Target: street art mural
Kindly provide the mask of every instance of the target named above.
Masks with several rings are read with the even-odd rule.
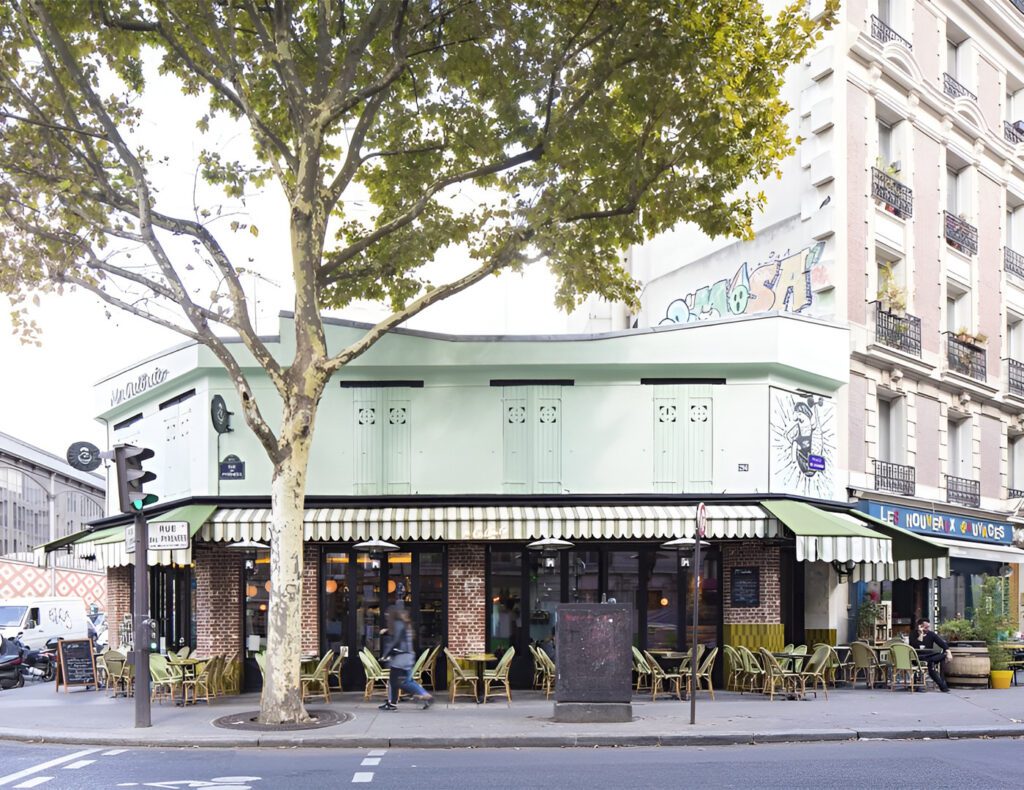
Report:
[[[770,437],[769,488],[774,493],[785,493],[832,500],[835,494],[837,452],[835,405],[831,399],[808,393],[798,393],[771,387],[769,391],[770,403]]]
[[[775,310],[800,314],[812,305],[814,284],[823,284],[827,274],[820,262],[824,248],[824,241],[793,254],[787,250],[779,255],[770,254],[769,259],[751,268],[746,261],[731,276],[701,287],[670,303],[660,324],[685,323],[742,315],[749,315]]]

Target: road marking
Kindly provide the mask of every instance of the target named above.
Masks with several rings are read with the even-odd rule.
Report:
[[[387,753],[387,749],[378,749],[374,750],[370,750],[368,753],[368,756],[373,757],[382,757]]]
[[[95,760],[88,759],[90,760],[79,760],[75,762],[68,765],[62,766],[66,770],[70,770],[79,769],[94,763]]]
[[[103,756],[115,756],[123,753],[127,751],[126,749],[116,749],[103,752]]]
[[[360,766],[379,766],[382,758],[376,757],[369,757],[363,759]]]
[[[33,788],[50,780],[54,777],[46,776],[38,776],[27,780],[14,786],[15,790],[23,788]]]
[[[374,774],[373,772],[356,772],[353,777],[352,783],[365,783],[372,782]]]
[[[4,776],[0,776],[0,786],[8,785],[16,781],[56,766],[71,762],[84,756],[99,751],[98,748],[82,750],[63,757],[57,758],[41,764],[24,769],[15,773]]]

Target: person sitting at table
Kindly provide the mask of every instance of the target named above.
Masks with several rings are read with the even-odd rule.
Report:
[[[390,668],[388,691],[388,701],[378,707],[383,710],[396,710],[399,690],[405,691],[422,703],[425,710],[433,704],[433,697],[417,683],[411,677],[416,655],[413,648],[411,618],[407,610],[396,603],[388,611],[388,627],[380,632],[385,641],[382,651],[382,661],[387,662]]]
[[[912,648],[919,651],[919,657],[926,662],[929,675],[942,692],[949,692],[949,688],[941,673],[939,665],[948,657],[949,645],[943,638],[931,630],[931,624],[925,617],[917,620],[916,629],[912,630],[909,641]]]

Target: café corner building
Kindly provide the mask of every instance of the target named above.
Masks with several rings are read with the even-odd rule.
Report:
[[[695,535],[698,503],[706,503],[708,549],[702,553],[698,606],[700,642],[780,648],[786,643],[844,640],[852,572],[888,579],[948,576],[950,551],[932,538],[904,530],[847,502],[842,391],[848,376],[846,328],[798,315],[765,313],[733,319],[584,336],[449,336],[405,330],[390,333],[331,380],[321,402],[311,456],[306,505],[302,648],[311,654],[346,646],[351,657],[364,646],[378,654],[381,619],[391,603],[402,599],[414,617],[419,649],[442,643],[457,655],[516,647],[512,684],[529,686],[532,671],[527,645],[557,637],[557,604],[615,602],[632,606],[633,643],[644,649],[686,649],[696,573],[690,554],[662,546],[666,541]],[[127,443],[152,448],[159,504],[150,511],[150,523],[187,522],[192,539],[189,549],[149,552],[151,614],[159,623],[161,650],[187,644],[202,655],[238,656],[249,689],[260,683],[253,656],[265,646],[269,597],[270,463],[246,425],[228,376],[208,349],[187,343],[150,358],[97,384],[98,414],[108,427],[108,445]],[[96,557],[107,570],[112,645],[131,636],[118,632],[130,604],[133,556],[125,551],[125,516],[112,516],[46,549]],[[236,353],[272,418],[273,389],[240,343]],[[360,338],[366,326],[332,319],[326,326],[332,349]],[[269,346],[284,361],[295,327],[285,313]],[[362,687],[362,667],[350,659],[343,670],[346,688]],[[398,547],[385,555],[361,550],[356,544],[376,538]],[[551,537],[562,542],[556,551],[530,545]]]

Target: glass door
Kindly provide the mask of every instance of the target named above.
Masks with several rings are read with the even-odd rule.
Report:
[[[247,554],[244,563],[244,621],[243,625],[244,639],[244,690],[249,691],[258,691],[262,686],[262,677],[255,656],[266,649],[267,629],[267,612],[271,587],[270,576],[270,550],[260,550]]]

